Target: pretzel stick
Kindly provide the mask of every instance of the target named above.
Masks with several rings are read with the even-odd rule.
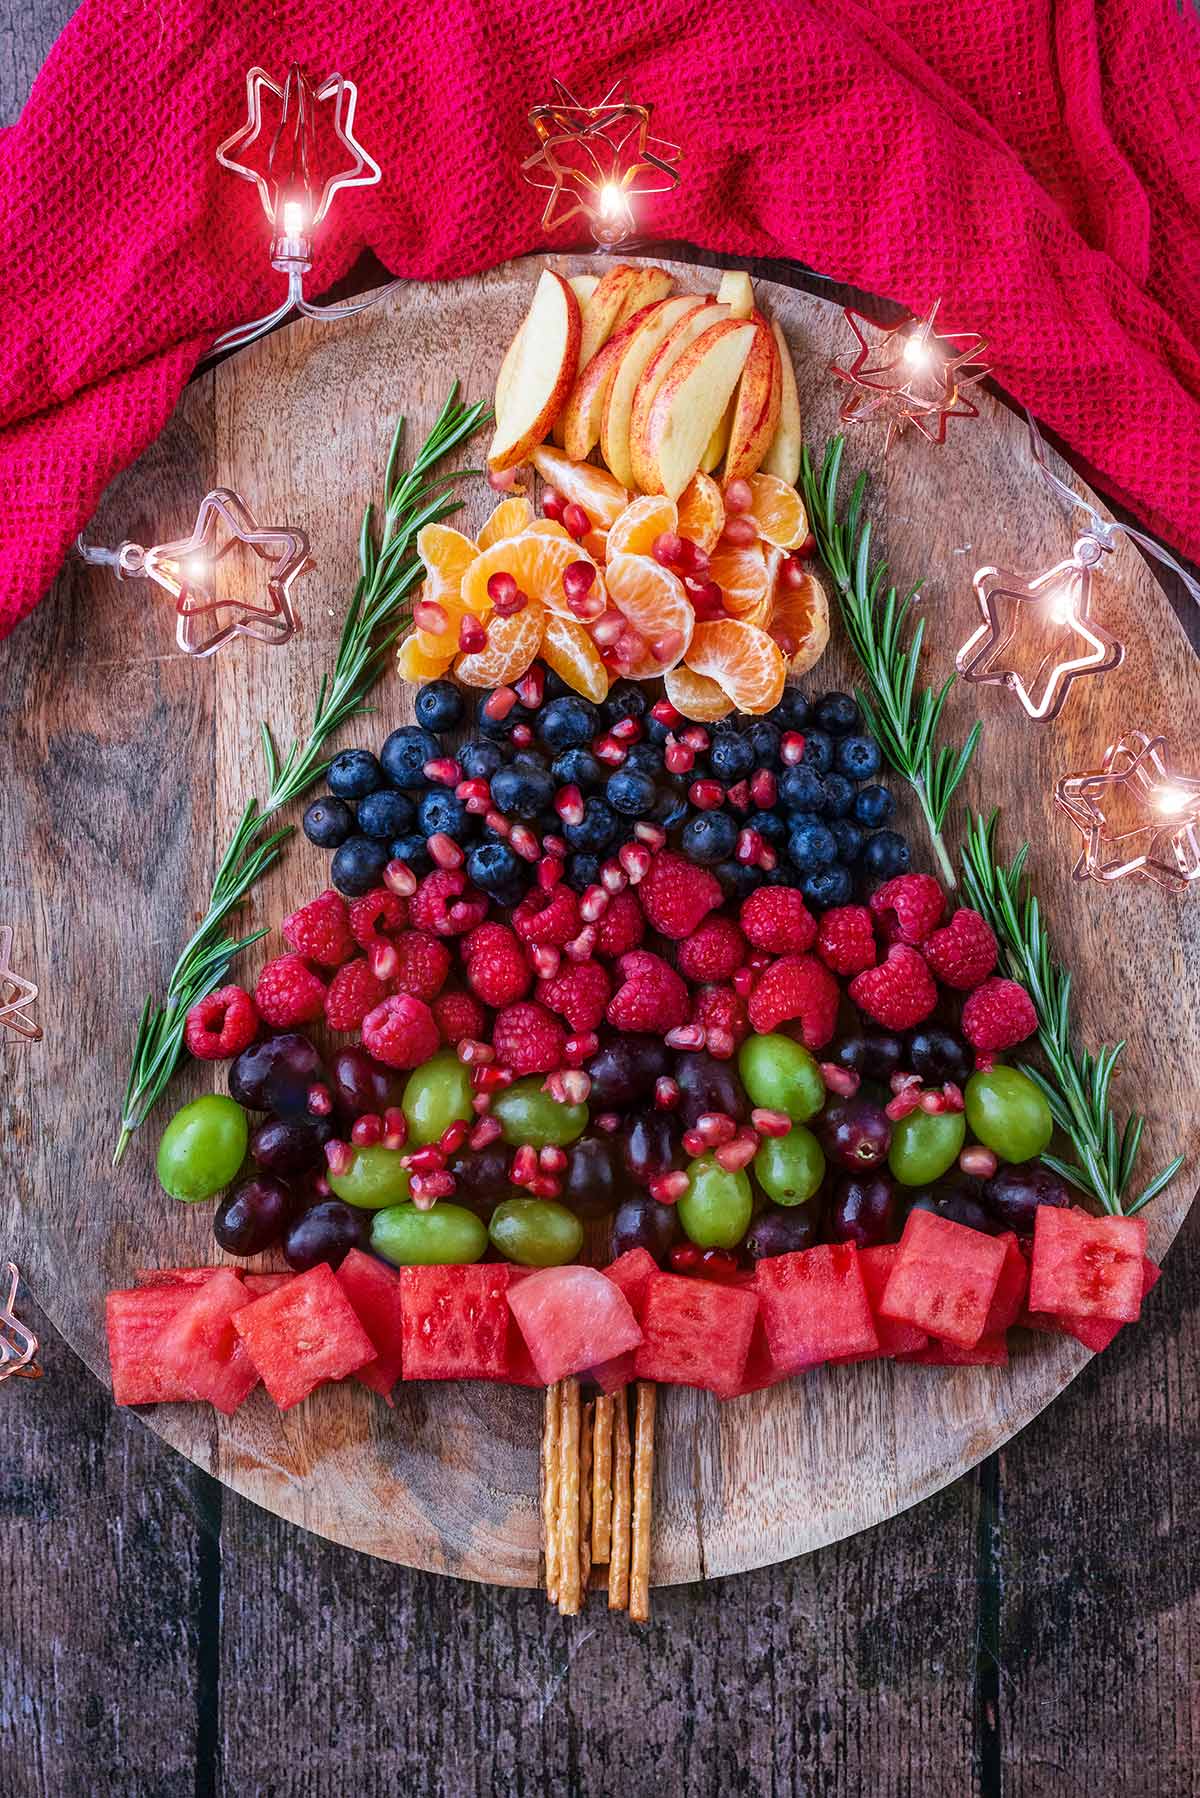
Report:
[[[609,1609],[623,1610],[628,1608],[630,1553],[630,1486],[631,1462],[628,1414],[628,1389],[617,1394],[614,1412],[614,1432],[609,1586]]]
[[[592,1480],[594,1422],[594,1405],[590,1400],[583,1408],[581,1421],[580,1454],[580,1539],[579,1559],[581,1594],[586,1596],[591,1568]]]
[[[549,1603],[558,1603],[558,1578],[559,1446],[561,1426],[562,1400],[561,1385],[555,1384],[547,1388],[545,1395],[542,1453],[542,1511],[546,1592]]]
[[[641,1622],[649,1621],[649,1580],[656,1388],[653,1383],[638,1381],[637,1388],[633,1479],[632,1537],[629,1612],[631,1620]]]
[[[581,1607],[580,1566],[580,1400],[578,1379],[571,1377],[562,1382],[562,1415],[560,1439],[560,1494],[558,1562],[559,1582],[559,1609],[561,1616],[576,1615]]]
[[[612,1514],[612,1464],[613,1400],[611,1396],[601,1395],[595,1400],[591,1556],[593,1564],[608,1562],[610,1553]]]

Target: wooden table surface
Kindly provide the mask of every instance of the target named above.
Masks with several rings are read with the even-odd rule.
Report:
[[[221,1488],[117,1409],[24,1293],[20,1309],[43,1338],[44,1380],[6,1382],[0,1394],[0,1792],[7,1798],[139,1798],[180,1793],[341,1798],[343,1794],[646,1793],[663,1788],[706,1794],[1060,1798],[1182,1798],[1200,1790],[1200,1522],[1197,1376],[1200,1371],[1200,1212],[1192,1212],[1142,1318],[1015,1442],[934,1499],[874,1530],[804,1559],[709,1586],[660,1590],[651,1626],[639,1632],[598,1612],[568,1622],[548,1613],[540,1594],[467,1585],[370,1560],[295,1529]],[[13,119],[70,7],[63,0],[0,0],[0,119]],[[72,652],[72,601],[65,583],[2,650],[10,730],[32,671]],[[2,1118],[7,1152],[17,1153],[15,1096]],[[795,270],[764,264],[759,272],[802,281]]]

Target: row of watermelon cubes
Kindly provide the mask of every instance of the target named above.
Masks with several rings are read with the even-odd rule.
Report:
[[[533,1271],[499,1263],[393,1269],[355,1249],[335,1272],[323,1264],[301,1274],[240,1274],[228,1268],[189,1268],[146,1274],[140,1286],[108,1295],[107,1321],[114,1394],[120,1405],[203,1399],[230,1415],[260,1381],[281,1410],[297,1404],[321,1384],[353,1376],[388,1400],[397,1380],[484,1380],[542,1386],[585,1370],[608,1392],[636,1378],[705,1388],[728,1400],[818,1365],[888,1358],[925,1365],[1006,1364],[1008,1328],[1017,1325],[1069,1334],[1094,1350],[1105,1348],[1125,1323],[1135,1320],[1160,1271],[1145,1255],[1145,1227],[1141,1219],[1095,1218],[1080,1210],[1042,1207],[1029,1254],[1013,1234],[991,1237],[925,1211],[911,1212],[900,1243],[859,1250],[851,1245],[825,1245],[763,1261],[740,1284],[709,1282],[661,1272],[645,1249],[631,1249],[605,1270],[576,1266]]]

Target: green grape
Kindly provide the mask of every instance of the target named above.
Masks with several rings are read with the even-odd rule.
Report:
[[[375,1253],[396,1266],[443,1265],[461,1264],[478,1261],[487,1248],[487,1232],[482,1220],[464,1207],[442,1200],[427,1211],[418,1210],[410,1201],[377,1212],[373,1220],[370,1245]]]
[[[248,1140],[248,1125],[245,1111],[230,1097],[210,1094],[183,1106],[170,1120],[161,1137],[157,1157],[157,1176],[165,1191],[174,1198],[192,1203],[211,1198],[234,1179],[245,1158]]]
[[[408,1198],[410,1187],[409,1172],[401,1165],[401,1152],[378,1145],[355,1148],[349,1169],[345,1174],[327,1176],[331,1189],[337,1197],[354,1206],[376,1210],[397,1205]]]
[[[962,1112],[944,1112],[932,1114],[916,1108],[894,1123],[888,1157],[889,1168],[897,1181],[906,1186],[923,1186],[936,1181],[954,1164],[964,1144],[966,1132],[965,1118]]]
[[[452,1050],[444,1050],[414,1070],[405,1087],[402,1099],[402,1108],[408,1127],[408,1142],[414,1146],[436,1143],[448,1127],[456,1121],[474,1119],[472,1104],[473,1092],[469,1070]]]
[[[1023,1162],[1039,1156],[1049,1145],[1053,1131],[1053,1118],[1045,1097],[1033,1081],[1017,1069],[1006,1066],[996,1066],[991,1071],[974,1073],[968,1080],[964,1092],[966,1118],[975,1137],[1007,1162]]]
[[[753,1170],[758,1182],[770,1198],[781,1205],[800,1205],[812,1198],[819,1188],[825,1175],[825,1157],[815,1135],[802,1125],[796,1124],[786,1137],[764,1138],[754,1158]]]
[[[549,1200],[516,1197],[502,1201],[492,1213],[488,1233],[493,1246],[509,1260],[528,1267],[560,1266],[576,1259],[583,1245],[583,1228],[577,1216],[561,1204]]]
[[[750,1224],[753,1207],[752,1189],[745,1171],[728,1172],[709,1154],[692,1161],[687,1170],[689,1185],[676,1207],[679,1222],[690,1241],[702,1248],[731,1249],[740,1243]]]
[[[587,1125],[589,1113],[586,1104],[562,1104],[545,1092],[541,1075],[515,1081],[512,1086],[497,1093],[493,1100],[491,1114],[501,1122],[502,1141],[513,1146],[527,1145],[537,1148],[568,1145],[582,1135]]]
[[[755,1106],[782,1112],[795,1121],[804,1121],[816,1115],[824,1103],[826,1088],[817,1063],[807,1049],[787,1036],[773,1033],[748,1038],[739,1050],[738,1067],[745,1090]]]

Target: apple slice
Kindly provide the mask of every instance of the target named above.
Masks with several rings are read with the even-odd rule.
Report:
[[[712,473],[726,453],[728,447],[730,431],[737,402],[735,394],[710,439],[701,462],[701,470],[705,473]]]
[[[578,364],[582,320],[577,298],[565,278],[550,270],[543,270],[522,331],[513,369],[504,394],[504,404],[488,455],[488,466],[495,471],[514,467],[526,460],[533,446],[543,440],[568,395]]]
[[[754,310],[754,296],[752,283],[749,275],[742,271],[727,271],[722,274],[716,297],[718,301],[727,304],[730,309],[730,316],[736,319],[744,319],[750,317]]]
[[[497,424],[501,420],[519,356],[525,328],[524,320],[504,354],[497,377],[494,401],[494,411]]]
[[[647,427],[648,471],[654,484],[647,490],[664,492],[676,500],[697,471],[706,446],[736,388],[756,338],[755,323],[724,318],[697,336],[667,371],[653,399]]]
[[[638,271],[633,265],[618,264],[603,275],[583,309],[583,320],[580,350],[580,367],[584,368],[607,340],[615,329],[626,300],[633,287]]]
[[[581,309],[585,307],[592,297],[599,283],[600,276],[589,273],[585,273],[568,277],[568,281],[579,302]]]
[[[681,319],[700,308],[704,303],[700,296],[684,295],[662,301],[647,310],[637,333],[622,345],[622,353],[605,398],[600,435],[601,452],[609,469],[626,488],[633,488],[634,481],[629,449],[630,421],[635,392],[648,362]]]
[[[611,382],[627,348],[656,310],[656,304],[651,304],[641,309],[617,329],[581,372],[556,423],[555,438],[572,461],[582,461],[587,457],[600,437],[602,417]]]
[[[683,316],[663,340],[643,370],[634,394],[629,427],[629,454],[635,485],[643,491],[659,490],[646,484],[655,477],[647,436],[650,412],[656,395],[668,372],[698,338],[714,325],[728,320],[728,307],[715,302],[705,302]],[[701,446],[701,454],[711,432],[711,427]]]
[[[773,320],[771,327],[780,359],[781,377],[781,394],[779,420],[776,431],[760,467],[763,472],[772,474],[794,486],[798,480],[801,466],[802,422],[794,366],[785,335],[777,320]]]
[[[638,311],[669,296],[674,285],[674,278],[666,271],[657,265],[637,265],[618,315],[615,328],[619,328]]]
[[[738,387],[725,462],[724,477],[726,481],[756,472],[774,436],[779,420],[781,393],[781,363],[768,321],[757,311],[750,316],[756,334]]]

